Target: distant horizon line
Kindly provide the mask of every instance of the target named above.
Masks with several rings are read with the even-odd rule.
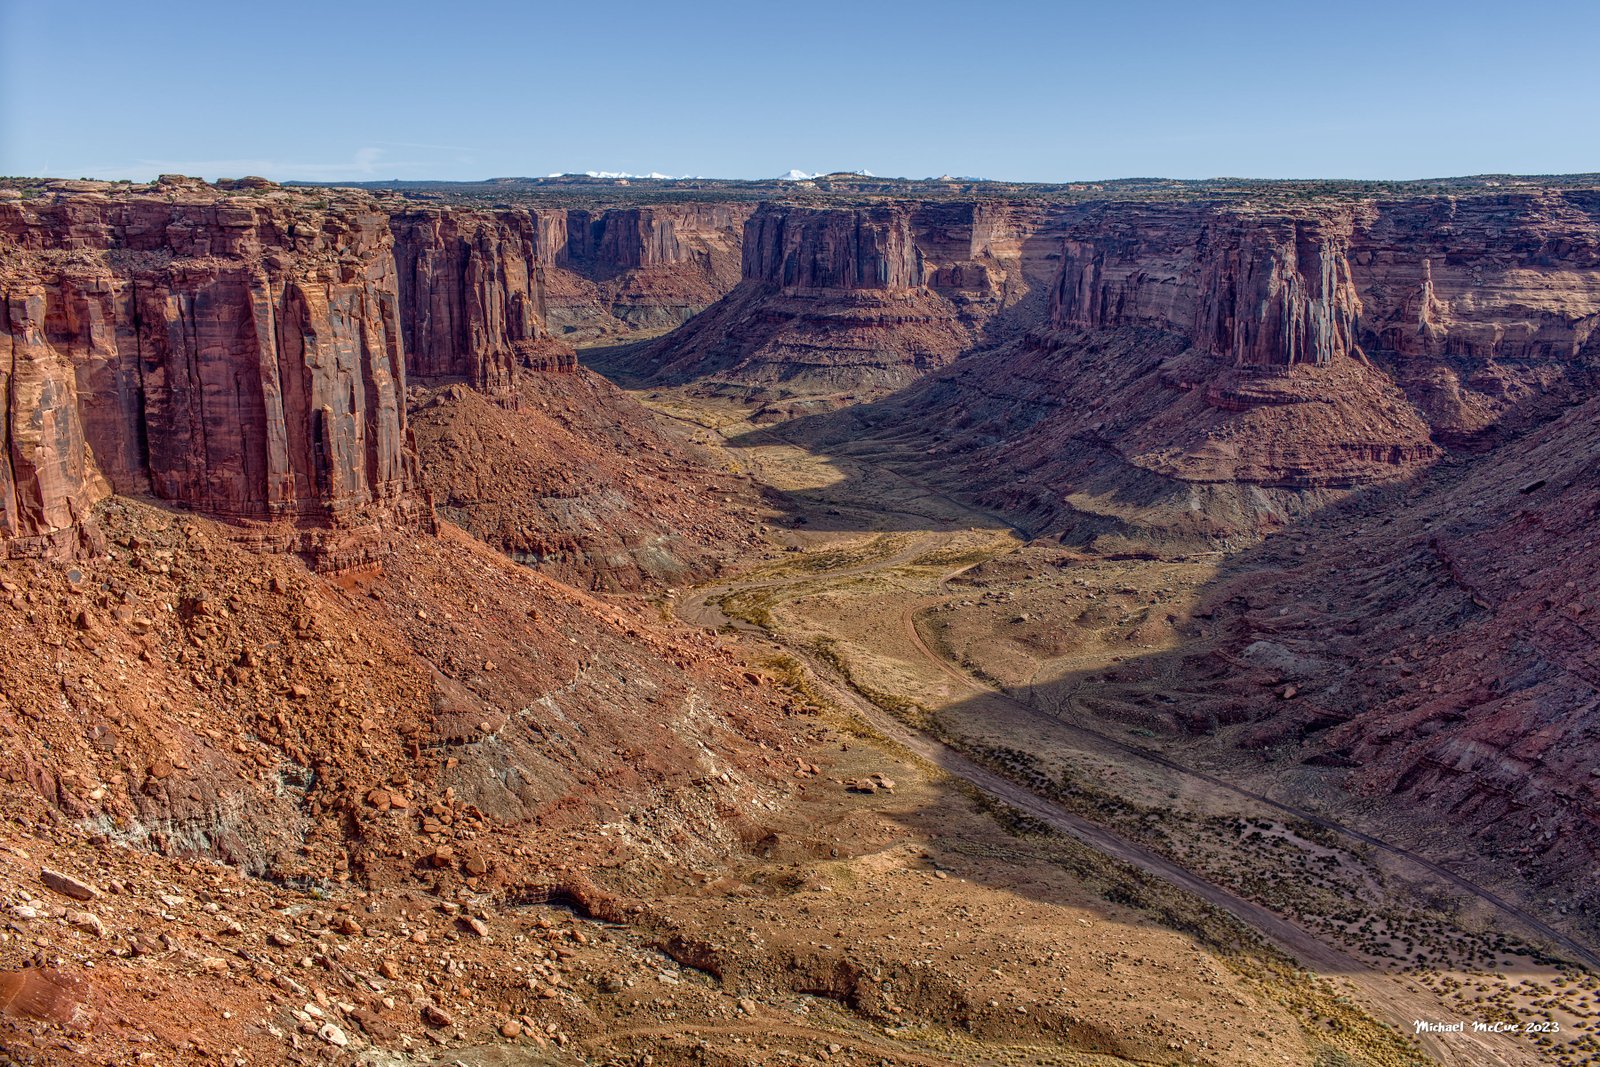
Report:
[[[1274,176],[1220,175],[1186,178],[1152,175],[1132,175],[1099,178],[1021,179],[944,174],[922,177],[880,175],[864,169],[807,172],[796,169],[783,174],[758,177],[703,175],[669,175],[658,172],[639,174],[617,171],[574,171],[536,175],[504,175],[476,178],[361,178],[341,179],[287,178],[275,179],[249,174],[208,178],[179,172],[162,173],[148,179],[22,174],[0,176],[0,181],[86,181],[113,184],[152,184],[166,177],[188,178],[212,184],[225,181],[262,180],[285,186],[362,187],[397,185],[488,185],[517,183],[539,184],[561,181],[676,183],[685,182],[806,184],[819,179],[857,179],[901,183],[947,183],[1054,186],[1148,183],[1200,184],[1217,183],[1333,182],[1360,184],[1413,184],[1454,181],[1532,181],[1600,179],[1600,170],[1546,173],[1492,172],[1400,178],[1336,176]]]

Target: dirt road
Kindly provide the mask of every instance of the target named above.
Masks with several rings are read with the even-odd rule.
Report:
[[[1544,939],[1592,969],[1600,970],[1600,957],[1499,895],[1411,851],[1328,818],[1253,791],[1213,775],[1187,767],[1158,753],[1036,708],[976,678],[938,654],[923,637],[915,623],[915,608],[902,611],[902,624],[908,638],[928,663],[970,692],[1006,703],[1009,707],[1040,720],[1044,728],[1065,731],[1094,746],[1101,746],[1122,755],[1154,764],[1217,789],[1251,801],[1291,817],[1308,822],[1386,852],[1424,870],[1475,899],[1488,904],[1524,928],[1530,934]],[[1082,711],[1075,692],[1067,697],[1075,711]]]
[[[955,748],[896,719],[855,691],[830,663],[822,661],[811,649],[727,616],[717,603],[729,594],[854,579],[899,568],[942,544],[951,532],[930,530],[888,554],[835,569],[731,581],[698,590],[678,605],[680,618],[716,628],[731,624],[773,639],[804,661],[832,700],[855,710],[882,735],[955,778],[1110,857],[1148,872],[1234,915],[1313,973],[1349,984],[1371,1013],[1411,1034],[1414,1020],[1454,1020],[1457,1011],[1421,985],[1376,969],[1286,917],[1246,899],[1175,862],[1065,808],[1013,780],[970,759]],[[1067,733],[1085,749],[1156,764],[1172,775],[1187,777],[1293,817],[1314,823],[1412,862],[1572,953],[1573,957],[1600,969],[1594,956],[1506,900],[1405,849],[1180,764],[1164,756],[1034,708],[974,678],[931,648],[916,626],[916,604],[899,612],[906,637],[921,658],[974,699],[999,701],[1038,720],[1041,731]],[[1469,1033],[1419,1036],[1425,1050],[1441,1064],[1492,1067],[1532,1067],[1544,1061],[1539,1051],[1511,1036]],[[917,497],[936,500],[952,528],[965,518],[988,528],[1007,527],[1024,540],[1028,532],[896,473],[878,468],[871,473],[898,482]],[[767,484],[767,460],[749,449],[741,450],[748,469]],[[766,428],[759,433],[782,449],[804,450],[778,432]],[[968,567],[944,574],[946,581]]]

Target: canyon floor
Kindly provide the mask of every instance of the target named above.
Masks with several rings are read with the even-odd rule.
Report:
[[[641,390],[640,400],[688,426],[769,492],[785,555],[730,581],[678,593],[672,608],[684,619],[738,636],[891,746],[909,753],[994,809],[1016,835],[1039,847],[1081,842],[1107,870],[1126,865],[1165,883],[1161,891],[1240,922],[1346,1003],[1409,1034],[1416,1020],[1466,1021],[1468,1033],[1422,1035],[1422,1054],[1441,1063],[1600,1063],[1598,962],[1581,941],[1547,924],[1506,885],[1421,827],[1376,808],[1360,809],[1312,767],[1288,778],[1223,745],[1177,741],[1128,723],[1128,707],[1183,700],[1183,683],[1157,655],[1188,641],[1180,626],[1219,572],[1218,553],[1134,558],[1098,557],[1051,544],[900,472],[921,457],[875,448],[817,448],[758,406],[690,391]],[[1175,961],[1156,956],[1147,992],[1159,992]],[[1471,1033],[1473,1022],[1523,1025],[1516,1035]]]

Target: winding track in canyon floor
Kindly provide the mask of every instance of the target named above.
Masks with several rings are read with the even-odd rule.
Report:
[[[1600,972],[1600,957],[1503,897],[1410,850],[1305,809],[1280,801],[1170,759],[1165,755],[1036,708],[965,671],[931,648],[914,622],[919,609],[914,605],[903,608],[899,616],[907,639],[930,666],[972,693],[998,700],[1054,729],[1064,730],[1094,745],[1149,763],[1379,849],[1419,867],[1502,913],[1531,932],[1564,949],[1585,966]],[[1028,537],[1027,531],[988,511],[972,507],[949,495],[934,490],[899,472],[874,464],[875,469],[923,493],[976,517],[1004,525],[1025,541]],[[914,558],[925,547],[915,544],[892,555],[857,566],[818,573],[811,580],[853,577],[891,569]],[[746,590],[771,589],[795,583],[793,578],[717,586],[715,597]],[[787,447],[804,447],[769,428],[761,432]],[[944,574],[939,581],[943,585],[977,564],[968,564]],[[1074,710],[1084,715],[1076,690],[1068,698]]]
[[[1499,895],[1414,852],[1331,819],[1253,791],[1179,763],[1163,755],[1036,708],[971,675],[937,653],[922,636],[915,622],[916,609],[909,607],[902,612],[902,624],[910,641],[930,664],[971,691],[998,699],[1030,716],[1047,720],[1051,727],[1097,741],[1121,753],[1151,763],[1291,816],[1379,849],[1422,868],[1465,893],[1489,905],[1555,945],[1559,946],[1590,968],[1600,971],[1600,957]],[[1081,714],[1090,714],[1081,707],[1076,689],[1066,697],[1074,710]]]
[[[1149,872],[1234,915],[1315,972],[1346,979],[1360,989],[1374,1014],[1408,1030],[1413,1019],[1451,1019],[1455,1012],[1433,993],[1368,967],[1343,950],[1287,918],[1215,884],[1191,870],[1061,806],[1017,782],[970,759],[953,746],[886,713],[851,687],[848,680],[801,645],[781,641],[788,651],[803,658],[834,699],[855,710],[887,738],[949,774],[1105,854]],[[1319,815],[1270,798],[1087,727],[1041,711],[976,678],[933,650],[916,625],[916,604],[899,613],[908,640],[928,664],[979,699],[994,699],[1037,719],[1044,729],[1067,732],[1089,749],[1110,750],[1346,836],[1414,864],[1557,945],[1588,966],[1600,970],[1600,958],[1505,899],[1413,852]],[[688,621],[717,627],[732,622],[716,603],[729,594],[868,575],[908,563],[928,547],[924,538],[896,552],[873,561],[807,575],[721,583],[701,590],[679,606]],[[1445,1064],[1530,1065],[1541,1062],[1537,1051],[1469,1032],[1453,1044],[1431,1034],[1419,1038],[1430,1055]],[[963,514],[1005,527],[1026,541],[1027,530],[883,466],[853,457],[849,460],[905,485],[918,496],[938,500]],[[759,433],[782,447],[805,451],[804,446],[767,427]],[[941,584],[970,568],[971,564],[942,575]],[[761,480],[761,462],[748,463]],[[1071,707],[1081,712],[1074,693]]]
[[[955,778],[1114,859],[1146,871],[1228,913],[1258,933],[1313,973],[1346,981],[1359,990],[1370,1013],[1405,1030],[1416,1019],[1452,1019],[1455,1013],[1438,997],[1372,969],[1288,919],[1211,882],[1169,858],[1126,839],[1114,831],[1071,812],[1005,776],[971,760],[955,748],[896,719],[861,697],[822,665],[808,660],[835,699],[854,709],[881,735]],[[1535,1052],[1488,1036],[1469,1033],[1461,1035],[1465,1045],[1451,1043],[1434,1034],[1417,1038],[1432,1058],[1451,1067],[1533,1067],[1543,1061]]]
[[[972,692],[991,696],[1030,716],[1126,755],[1161,767],[1386,852],[1415,865],[1495,909],[1551,943],[1559,946],[1587,967],[1600,972],[1600,956],[1499,895],[1417,853],[1308,810],[1275,799],[1179,763],[1162,754],[1043,711],[970,674],[935,651],[923,637],[915,621],[918,609],[908,605],[900,614],[909,641],[932,667]],[[966,513],[1005,525],[1024,542],[1032,538],[1027,530],[994,513],[971,506],[948,494],[932,489],[899,472],[874,463],[875,469],[941,500]],[[1081,706],[1078,685],[1067,698],[1074,711],[1087,717],[1089,713]],[[886,559],[865,567],[852,569],[852,574],[887,569],[895,564]],[[941,586],[977,565],[968,563],[941,576]],[[804,447],[769,428],[765,432],[789,447]]]

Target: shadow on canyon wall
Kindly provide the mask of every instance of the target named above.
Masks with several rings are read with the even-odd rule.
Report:
[[[1369,829],[1436,868],[1445,894],[1474,895],[1519,913],[1513,898],[1533,891],[1542,902],[1521,924],[1598,967],[1592,948],[1600,934],[1600,896],[1590,876],[1600,861],[1600,788],[1589,771],[1600,714],[1600,636],[1593,634],[1595,539],[1600,493],[1591,458],[1600,453],[1600,401],[1588,400],[1518,419],[1534,428],[1486,439],[1400,480],[1351,490],[1283,492],[1272,502],[1271,536],[1211,541],[1217,569],[1188,612],[1169,620],[1168,648],[1142,649],[1130,631],[1130,652],[1111,666],[1007,689],[1011,714],[1033,719],[1040,731],[1087,728],[1126,748],[1141,734],[1195,745],[1208,760],[1236,761],[1303,829],[1329,833],[1332,818]],[[824,489],[768,496],[812,531],[923,530],[915,514],[880,515],[845,504],[883,494],[883,469],[911,468],[890,477],[964,504],[1026,536],[1033,532],[1004,517],[994,494],[973,495],[938,479],[944,455],[906,463],[904,449],[873,450],[871,438],[903,433],[904,393],[861,406],[793,420],[734,437],[733,448],[779,440],[808,449],[843,472],[841,481]],[[1198,529],[1174,539],[1080,515],[1067,505],[1045,540],[1092,553],[1110,533],[1111,559],[1181,559]],[[1142,508],[1190,488],[1128,464],[1108,448],[1095,456],[1093,492]],[[1096,810],[1107,798],[1078,795],[1023,747],[1010,751],[967,751],[1054,799]],[[994,697],[984,696],[940,710],[935,721],[946,725],[992,713]],[[1006,581],[991,563],[953,579],[970,587]],[[1297,803],[1299,786],[1314,779],[1322,801]]]

